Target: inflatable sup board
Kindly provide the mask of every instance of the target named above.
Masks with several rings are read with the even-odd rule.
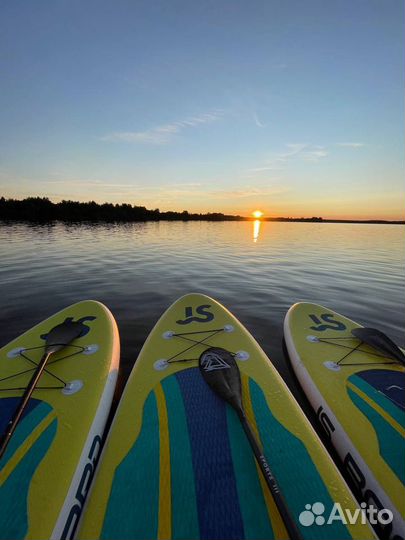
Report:
[[[0,538],[9,540],[26,539],[71,539],[74,535],[101,445],[101,439],[113,396],[119,363],[119,336],[114,318],[106,307],[96,301],[84,301],[66,308],[23,334],[0,350]],[[53,339],[52,352],[47,359],[37,381],[32,381],[45,352]],[[28,396],[26,403],[22,403],[23,398]]]
[[[189,294],[176,301],[159,320],[144,345],[128,381],[106,442],[88,499],[78,537],[82,539],[217,539],[286,539],[287,533],[235,411],[215,394],[203,378],[198,366],[200,356],[210,347],[219,347],[233,353],[241,372],[244,407],[303,539],[309,540],[357,538],[363,540],[374,537],[371,529],[366,524],[345,525],[338,521],[327,524],[326,519],[335,501],[355,512],[357,505],[346,485],[306,418],[277,372],[253,338],[237,319],[212,298],[198,294]],[[221,359],[213,358],[210,369],[222,368]]]
[[[380,509],[389,509],[393,514],[393,522],[376,524],[381,535],[386,538],[404,539],[405,532],[405,366],[379,350],[366,344],[351,333],[361,326],[347,318],[319,305],[308,303],[298,303],[291,307],[286,316],[284,324],[284,335],[290,359],[298,379],[326,434],[338,452],[348,477],[358,496],[368,504]],[[384,514],[383,522],[389,520],[389,516]]]

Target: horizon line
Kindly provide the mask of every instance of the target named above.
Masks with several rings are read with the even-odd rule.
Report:
[[[8,198],[0,195],[0,204],[5,205],[9,205],[14,203],[21,204],[28,201],[35,201],[45,203],[57,207],[65,203],[87,206],[91,204],[101,208],[106,205],[114,207],[118,209],[124,207],[134,209],[143,209],[146,214],[155,219],[161,215],[178,215],[181,220],[189,216],[195,220],[199,217],[203,217],[216,216],[218,218],[222,217],[226,220],[269,221],[276,221],[315,222],[319,223],[326,222],[355,223],[405,224],[405,219],[359,218],[332,218],[320,216],[293,216],[263,216],[256,218],[250,215],[229,214],[219,211],[197,212],[191,212],[187,210],[180,211],[172,210],[149,209],[142,205],[134,205],[130,203],[115,203],[107,202],[99,203],[93,200],[83,201],[76,201],[69,199],[63,199],[57,202],[53,202],[49,197],[33,196],[26,197],[22,199]]]

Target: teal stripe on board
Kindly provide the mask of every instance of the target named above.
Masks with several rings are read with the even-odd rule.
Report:
[[[246,540],[270,540],[274,539],[274,535],[263,494],[253,454],[240,422],[234,410],[228,406],[227,409],[227,418],[228,430],[239,500],[239,505],[241,510]]]
[[[31,411],[22,418],[8,445],[5,453],[1,461],[4,466],[9,461],[16,451],[26,439],[35,429],[38,424],[54,409],[46,402],[41,402]]]
[[[38,466],[46,454],[55,436],[57,427],[57,421],[55,418],[35,442],[12,472],[5,482],[0,488],[0,540],[7,540],[11,539],[16,540],[23,539],[26,535],[28,531],[27,501],[31,481]]]
[[[325,506],[325,516],[329,515],[334,503],[324,482],[303,443],[283,426],[278,421],[272,414],[268,406],[261,388],[251,379],[249,383],[252,404],[265,455],[283,493],[290,509],[298,524],[298,518],[301,512],[305,510],[305,505],[320,502]],[[324,540],[326,536],[330,540],[342,540],[351,539],[351,535],[347,528],[339,520],[324,527],[315,524],[306,527],[299,526],[303,538],[309,540]]]
[[[162,385],[165,396],[168,415],[170,447],[171,477],[172,507],[172,540],[188,540],[194,538],[199,538],[199,527],[192,458],[185,410],[181,392],[175,376],[171,376],[162,381]]]
[[[380,454],[384,460],[404,485],[405,483],[405,440],[400,433],[393,428],[382,416],[358,395],[349,388],[348,393],[353,402],[363,413],[371,423],[377,435],[380,448]]]
[[[386,397],[363,379],[355,375],[351,375],[347,380],[356,386],[388,413],[391,417],[403,427],[405,427],[405,413],[391,401]]]
[[[100,538],[115,540],[143,540],[157,538],[158,526],[159,486],[159,424],[156,400],[153,390],[145,401],[141,431],[135,443],[116,470]],[[132,429],[129,424],[128,429]]]

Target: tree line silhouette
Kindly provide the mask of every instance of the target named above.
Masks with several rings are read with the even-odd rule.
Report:
[[[245,219],[240,216],[233,216],[220,213],[190,213],[185,210],[181,212],[170,211],[162,212],[158,209],[150,210],[143,206],[135,206],[126,203],[122,204],[103,203],[99,204],[93,201],[87,202],[82,202],[67,200],[55,203],[45,197],[29,197],[22,200],[0,197],[0,220],[28,221],[43,222],[56,220],[74,222],[88,221],[95,222],[101,221],[108,222],[128,222],[156,220],[195,220],[218,221],[238,220]]]
[[[73,222],[129,222],[157,220],[178,221],[202,220],[209,221],[234,221],[249,220],[253,218],[213,212],[205,213],[191,213],[186,210],[180,212],[170,211],[162,212],[158,209],[150,210],[143,206],[132,205],[127,203],[121,204],[104,203],[100,204],[93,201],[83,202],[64,200],[55,204],[46,197],[29,197],[22,200],[0,197],[0,220],[40,222],[58,221]],[[399,224],[405,224],[405,221],[371,220],[326,219],[321,217],[315,216],[311,217],[263,217],[260,221],[303,222],[332,223],[369,223],[380,224],[384,223]]]

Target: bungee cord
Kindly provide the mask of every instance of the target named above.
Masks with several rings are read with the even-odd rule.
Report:
[[[0,379],[0,383],[13,378],[35,371],[38,367],[38,365],[35,360],[34,360],[24,353],[31,351],[46,348],[42,345],[40,346],[32,347],[23,349],[19,352],[19,356],[25,359],[35,366],[35,367],[23,370],[13,374],[7,376]],[[45,389],[60,389],[66,388],[68,383],[58,376],[50,371],[51,370],[45,368],[44,371],[46,373],[63,384],[63,386],[43,387],[36,386],[34,390]],[[79,350],[74,352],[64,356],[47,363],[49,364],[46,365],[51,366],[56,363],[79,354],[85,350],[85,347],[70,344],[66,347],[72,347]],[[5,388],[0,388],[0,392],[10,391],[25,390],[26,387],[9,387]]]
[[[211,338],[214,337],[220,333],[225,331],[224,328],[220,328],[220,329],[201,331],[178,333],[171,334],[171,337],[177,337],[186,341],[192,342],[192,345],[177,353],[165,361],[168,363],[183,362],[187,362],[197,360],[199,359],[197,358],[180,359],[174,360],[179,356],[200,345],[208,345],[207,341]],[[210,335],[201,340],[196,340],[186,336],[197,334],[206,334],[209,333]],[[230,352],[234,357],[237,353]]]
[[[316,339],[318,342],[327,343],[334,346],[344,348],[349,350],[341,359],[335,362],[337,365],[344,366],[352,366],[375,365],[388,365],[399,364],[395,361],[377,362],[356,362],[346,363],[348,362],[342,363],[343,360],[356,351],[359,352],[374,356],[379,358],[388,359],[388,357],[375,352],[366,351],[359,348],[364,342],[360,340],[358,344],[353,347],[353,346],[344,345],[340,343],[335,343],[335,341],[350,340],[359,339],[352,336],[347,336],[349,337],[321,338]]]

